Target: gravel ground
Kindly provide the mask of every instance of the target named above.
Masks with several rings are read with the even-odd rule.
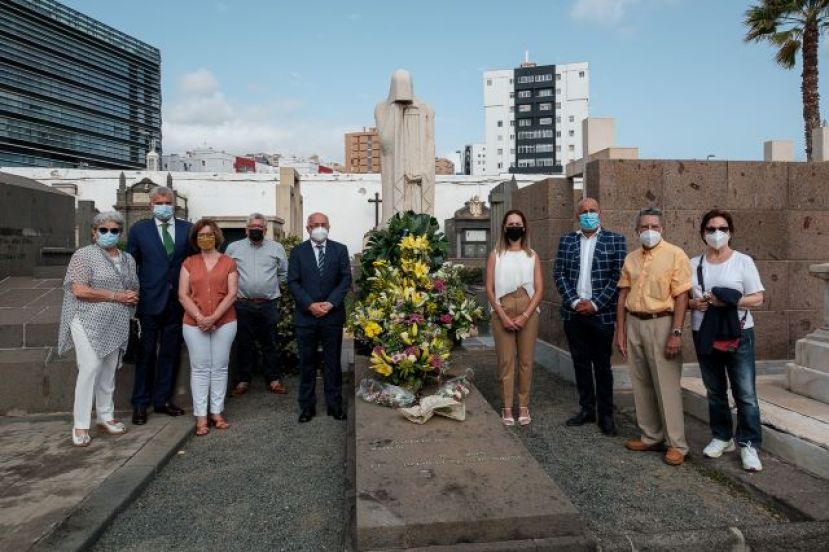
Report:
[[[577,395],[574,385],[549,375],[542,367],[535,367],[531,404],[532,424],[527,428],[514,428],[528,449],[571,499],[596,537],[635,533],[651,534],[664,532],[732,526],[742,527],[780,523],[785,521],[756,501],[721,482],[705,475],[704,468],[695,463],[703,460],[698,450],[695,458],[678,468],[665,465],[659,453],[632,453],[623,447],[624,440],[640,435],[632,419],[617,415],[618,437],[605,437],[595,424],[574,428],[564,427],[564,421],[578,411]],[[476,355],[476,384],[490,403],[500,408],[493,355]]]
[[[326,416],[321,381],[317,385],[319,399],[318,416],[309,423],[298,425],[296,396],[298,380],[294,376],[286,378],[289,394],[280,397],[266,392],[260,378],[255,382],[250,392],[241,398],[228,398],[225,413],[232,427],[226,431],[212,430],[208,436],[191,439],[149,485],[139,498],[111,524],[93,549],[99,551],[177,550],[216,550],[333,551],[342,549],[346,423]],[[345,384],[344,395],[349,395]]]

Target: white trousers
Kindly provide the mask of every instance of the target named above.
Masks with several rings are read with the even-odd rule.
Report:
[[[115,387],[115,375],[121,351],[117,349],[102,359],[94,350],[79,319],[75,317],[71,323],[71,332],[76,354],[78,369],[78,374],[76,383],[74,405],[74,428],[89,430],[91,421],[91,414],[94,398],[98,421],[103,422],[113,419],[114,406],[113,401],[113,395]]]
[[[222,325],[212,332],[203,332],[197,326],[183,325],[183,336],[188,348],[191,368],[191,391],[193,400],[194,416],[208,416],[208,396],[210,403],[210,413],[214,415],[221,414],[224,408],[224,401],[227,387],[229,358],[231,349],[237,330],[237,322],[235,321]]]

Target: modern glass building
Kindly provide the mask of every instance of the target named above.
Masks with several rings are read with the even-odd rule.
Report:
[[[161,153],[160,51],[151,46],[52,0],[0,0],[0,166],[80,167],[122,169],[145,167],[145,156],[153,139]]]

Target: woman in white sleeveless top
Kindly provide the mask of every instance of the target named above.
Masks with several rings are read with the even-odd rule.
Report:
[[[516,352],[518,357],[518,394],[519,412],[518,423],[523,426],[530,423],[529,403],[535,342],[537,337],[539,320],[538,309],[543,293],[543,281],[540,263],[536,254],[530,247],[529,231],[525,216],[519,210],[511,210],[505,214],[495,248],[489,256],[487,264],[486,291],[492,312],[492,326],[498,365],[497,371],[503,404],[501,421],[508,426],[514,425],[513,402]]]

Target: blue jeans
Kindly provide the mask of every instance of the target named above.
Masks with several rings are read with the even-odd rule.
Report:
[[[755,336],[752,328],[742,330],[739,348],[733,353],[714,351],[708,355],[697,354],[703,381],[707,391],[709,410],[709,422],[713,437],[725,441],[729,440],[734,436],[732,415],[729,407],[727,391],[730,384],[737,410],[736,440],[741,446],[749,443],[756,448],[760,446],[762,439],[762,431],[759,408],[755,385],[756,374],[755,357]]]

